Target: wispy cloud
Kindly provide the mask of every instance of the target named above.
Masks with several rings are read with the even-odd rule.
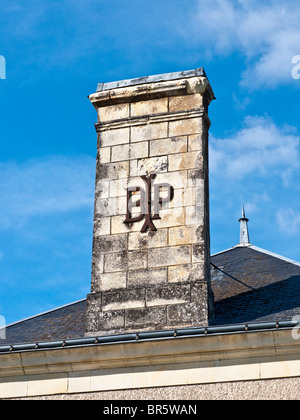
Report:
[[[9,228],[21,225],[27,220],[35,216],[40,215],[52,214],[84,208],[93,205],[94,159],[88,156],[74,157],[76,158],[53,156],[47,158],[31,160],[24,163],[10,162],[0,163],[0,228]]]
[[[198,11],[193,22],[194,33],[201,39],[201,47],[211,54],[217,54],[221,56],[227,56],[237,51],[244,56],[246,65],[241,81],[242,86],[249,88],[272,87],[291,82],[291,60],[294,55],[299,53],[300,37],[299,21],[300,17],[300,6],[297,2],[274,0],[267,1],[221,0],[198,0]]]
[[[299,137],[297,136],[296,129],[291,127],[278,127],[268,116],[249,116],[244,119],[243,127],[237,132],[224,138],[216,138],[212,136],[211,141],[211,166],[212,172],[227,178],[240,180],[249,175],[269,176],[270,174],[280,176],[286,186],[291,177],[293,169],[297,168],[300,162],[299,153]]]
[[[277,223],[281,231],[288,234],[298,234],[300,229],[300,212],[295,210],[292,208],[280,208],[277,213],[276,217]]]

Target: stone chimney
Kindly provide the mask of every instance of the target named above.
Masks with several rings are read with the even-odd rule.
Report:
[[[204,71],[202,68],[194,70],[110,83],[99,84],[96,93],[88,97],[97,111],[98,121],[95,125],[98,137],[95,201],[91,292],[87,297],[87,336],[166,329],[175,329],[208,325],[213,316],[213,302],[210,284],[209,193],[208,158],[208,133],[210,122],[207,114],[209,102],[215,97]]]

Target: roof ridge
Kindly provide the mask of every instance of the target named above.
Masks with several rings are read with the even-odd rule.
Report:
[[[287,262],[291,263],[295,265],[300,266],[300,262],[298,262],[283,256],[267,250],[261,248],[253,245],[249,245],[249,249],[250,248],[259,252],[269,255]]]

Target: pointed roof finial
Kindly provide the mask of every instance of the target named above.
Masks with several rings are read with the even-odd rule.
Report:
[[[245,211],[244,206],[243,204],[242,213],[242,218],[239,219],[240,225],[240,240],[239,245],[250,245],[250,244],[248,228],[247,222],[248,224],[249,219],[245,217]]]

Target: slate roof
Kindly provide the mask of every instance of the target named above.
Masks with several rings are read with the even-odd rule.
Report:
[[[300,264],[256,247],[249,244],[249,246],[239,246],[212,256],[210,261],[216,266],[212,268],[212,287],[214,294],[215,306],[215,325],[235,324],[239,323],[290,320],[296,315],[300,315]]]
[[[251,322],[274,321],[287,321],[292,319],[294,315],[300,314],[300,264],[256,247],[249,244],[249,246],[238,246],[211,256],[212,270],[212,288],[214,293],[215,307],[215,325],[228,325]],[[84,337],[85,327],[86,299],[79,301],[12,324],[6,327],[6,340],[0,340],[0,345],[7,344],[28,343],[61,340]]]

